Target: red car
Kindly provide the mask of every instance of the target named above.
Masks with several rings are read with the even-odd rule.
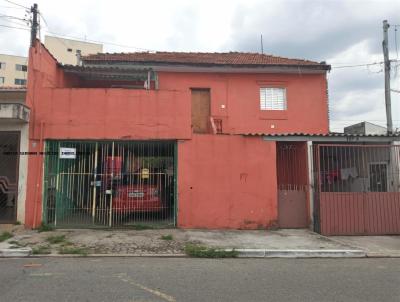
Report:
[[[160,195],[160,191],[157,185],[147,184],[140,184],[122,185],[115,188],[116,192],[113,198],[113,203],[112,207],[114,213],[127,214],[133,212],[157,212],[162,210],[166,208],[162,200]]]

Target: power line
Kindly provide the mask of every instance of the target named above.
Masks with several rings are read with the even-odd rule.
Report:
[[[4,25],[5,24],[0,24],[0,27],[10,28],[12,29],[16,29],[30,31],[30,29],[28,28],[24,28],[12,26]]]
[[[24,21],[28,21],[29,20],[25,19],[9,15],[1,14],[0,13],[0,18],[7,18],[20,20]]]
[[[25,6],[9,0],[2,0],[8,2],[8,3],[18,6],[22,8],[29,9],[27,10],[31,9]]]
[[[22,21],[17,22],[13,20],[2,20],[9,23],[14,24],[21,26],[30,26],[26,23],[18,23]]]
[[[87,42],[98,43],[108,45],[116,46],[125,48],[129,48],[138,50],[155,52],[157,50],[148,49],[134,46],[121,44],[116,43],[90,39],[82,39],[81,37],[71,36],[66,35],[53,32],[49,31],[44,31],[46,32],[53,35],[69,39],[80,40],[78,41]]]
[[[383,62],[376,62],[364,64],[349,65],[341,66],[332,66],[332,69],[350,68],[361,67],[366,67],[370,66],[383,64],[385,62],[381,61]]]

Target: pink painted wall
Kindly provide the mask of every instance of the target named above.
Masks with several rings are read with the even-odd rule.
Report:
[[[231,134],[254,133],[283,133],[287,132],[322,133],[328,133],[329,129],[328,120],[328,110],[327,87],[325,74],[227,74],[205,73],[167,73],[161,72],[159,76],[160,90],[169,89],[188,90],[192,88],[211,88],[211,116],[223,119],[223,132]],[[287,111],[261,111],[259,102],[259,87],[285,87],[287,94]],[[225,109],[220,107],[225,104]]]
[[[249,137],[225,135],[194,135],[191,141],[178,142],[178,226],[184,228],[200,228],[215,229],[219,228],[248,229],[267,228],[276,224],[277,216],[277,192],[275,143],[264,141],[258,137]]]
[[[175,91],[156,91],[117,89],[85,88],[43,88],[36,94],[40,100],[36,105],[35,128],[34,137],[39,137],[40,133],[39,122],[44,121],[44,138],[63,139],[175,139],[191,139],[190,103],[186,101],[190,97],[189,92]]]
[[[277,218],[275,144],[253,137],[232,136],[192,135],[191,126],[191,103],[190,88],[211,88],[211,116],[223,119],[223,132],[227,134],[238,134],[254,132],[272,133],[293,132],[324,133],[328,132],[326,81],[324,74],[307,75],[293,74],[221,74],[199,73],[159,73],[159,91],[151,91],[108,88],[78,88],[80,83],[76,77],[65,74],[45,48],[38,43],[30,50],[27,103],[31,108],[29,151],[42,152],[45,139],[180,139],[178,159],[179,173],[179,203],[178,222],[180,227],[237,228],[251,228],[266,227],[275,223]],[[30,156],[28,163],[28,176],[26,210],[26,226],[36,226],[41,222],[43,169],[43,156]],[[287,88],[288,110],[284,112],[262,112],[259,108],[259,88],[264,86],[282,86]]]

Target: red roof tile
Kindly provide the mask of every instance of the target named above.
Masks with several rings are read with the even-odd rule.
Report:
[[[327,66],[326,64],[300,59],[292,59],[257,53],[243,53],[239,52],[217,53],[183,52],[134,52],[132,53],[102,53],[90,55],[83,57],[83,60],[89,63],[110,61],[115,62],[158,63],[182,64],[211,65],[259,65],[281,65],[316,66]]]

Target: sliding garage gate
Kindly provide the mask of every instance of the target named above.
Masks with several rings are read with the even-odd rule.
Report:
[[[314,206],[316,230],[325,235],[367,235],[400,234],[400,145],[352,145],[348,144],[338,145],[314,145],[314,167],[315,191]]]
[[[130,227],[162,227],[175,226],[176,190],[176,143],[169,141],[136,141],[132,142],[110,141],[91,142],[73,141],[47,141],[46,146],[45,176],[44,181],[43,219],[45,223],[60,227]]]

